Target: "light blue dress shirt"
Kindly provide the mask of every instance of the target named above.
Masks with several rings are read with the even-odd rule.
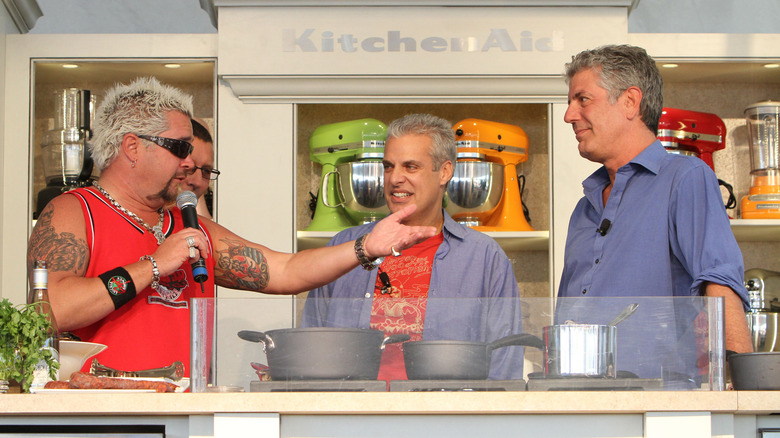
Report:
[[[618,169],[607,203],[603,204],[602,193],[609,183],[607,171],[603,166],[583,182],[585,196],[578,203],[570,219],[565,250],[564,267],[559,289],[556,316],[559,321],[571,319],[579,322],[605,324],[632,300],[576,299],[586,297],[691,297],[704,295],[703,283],[710,282],[728,286],[738,294],[747,308],[747,292],[743,285],[744,267],[741,252],[732,232],[715,173],[699,158],[667,153],[659,141],[655,141],[626,165]],[[676,374],[695,380],[697,360],[704,351],[692,341],[696,336],[695,319],[703,307],[695,300],[637,300],[641,305],[636,314],[618,327],[618,368],[647,377]],[[611,223],[606,233],[598,231],[606,219]]]

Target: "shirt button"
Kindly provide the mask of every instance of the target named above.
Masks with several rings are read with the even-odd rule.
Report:
[[[370,293],[367,292],[365,295],[365,298],[370,298],[371,294],[370,296]]]
[[[585,289],[583,289],[582,292],[582,294],[586,294],[587,290]]]
[[[597,264],[601,261],[598,259],[597,259],[595,260],[595,264]]]

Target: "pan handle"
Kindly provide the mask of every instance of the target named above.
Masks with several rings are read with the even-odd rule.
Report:
[[[271,337],[264,332],[248,330],[243,330],[238,332],[238,337],[244,340],[263,344],[263,351],[267,353],[275,348],[275,345]]]
[[[488,349],[492,350],[509,346],[519,345],[535,347],[541,350],[545,350],[545,343],[539,337],[526,333],[521,334],[516,334],[507,336],[499,339],[489,344]]]
[[[411,338],[409,334],[396,334],[385,337],[380,347],[380,350],[384,350],[386,345],[389,344],[398,343],[407,341]]]

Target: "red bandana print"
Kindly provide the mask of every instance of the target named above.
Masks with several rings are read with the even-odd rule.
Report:
[[[386,335],[399,334],[409,334],[412,341],[421,340],[424,326],[424,320],[433,262],[437,249],[443,241],[442,233],[403,251],[402,257],[386,257],[379,269],[389,276],[391,286],[383,295],[381,279],[377,278],[375,289],[370,326],[373,329],[382,330]],[[388,344],[383,353],[378,380],[407,380],[403,359],[402,344]]]

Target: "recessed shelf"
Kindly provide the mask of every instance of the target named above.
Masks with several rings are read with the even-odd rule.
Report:
[[[549,231],[519,231],[515,232],[486,232],[485,234],[495,239],[506,252],[515,251],[535,251],[548,250],[549,244]],[[310,249],[325,246],[330,239],[336,234],[336,232],[320,231],[297,231],[298,250]]]
[[[780,241],[780,219],[735,219],[731,221],[731,228],[738,242],[757,242]]]

